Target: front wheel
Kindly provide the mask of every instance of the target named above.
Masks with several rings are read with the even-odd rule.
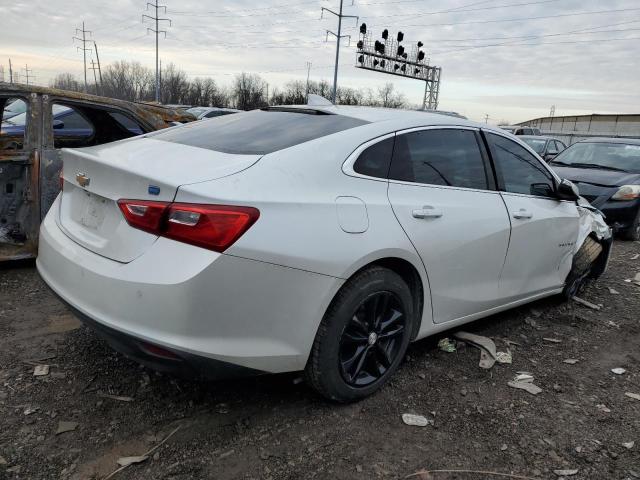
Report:
[[[341,402],[352,402],[368,396],[383,386],[401,363],[410,340],[414,322],[413,302],[410,290],[405,281],[393,271],[380,267],[372,267],[358,273],[343,286],[332,302],[319,327],[305,372],[308,381],[313,388],[328,399]]]

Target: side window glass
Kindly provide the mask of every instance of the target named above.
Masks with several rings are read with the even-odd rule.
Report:
[[[558,153],[558,152],[555,141],[552,140],[548,142],[547,151],[548,154],[554,154]]]
[[[354,164],[354,171],[364,175],[386,179],[389,171],[389,167],[393,151],[394,141],[394,136],[376,143],[366,148],[360,155]]]
[[[61,104],[55,103],[52,106],[52,125],[54,141],[54,148],[70,147],[71,148],[87,146],[91,144],[89,140],[94,136],[95,130],[92,124],[73,107]]]
[[[518,144],[504,137],[493,134],[487,134],[494,160],[504,183],[504,188],[507,192],[550,197],[554,196],[554,185],[553,178],[536,158]]]
[[[135,135],[138,135],[144,133],[140,125],[131,119],[127,116],[119,112],[109,112],[109,115],[118,123],[120,127],[126,130]]]
[[[0,111],[2,119],[0,129],[0,150],[23,150],[24,144],[28,120],[27,102],[22,98],[0,97]]]
[[[558,141],[556,141],[556,146],[558,153],[562,152],[566,147],[562,142]]]
[[[474,132],[469,130],[445,129],[436,129],[414,132],[397,136],[395,144],[392,163],[389,177],[393,179],[426,184],[460,187],[478,189],[487,189],[488,185],[484,162]]]

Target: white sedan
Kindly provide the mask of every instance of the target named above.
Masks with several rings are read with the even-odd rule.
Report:
[[[342,402],[357,400],[379,389],[400,365],[409,342],[552,294],[573,294],[585,277],[599,275],[605,269],[612,238],[599,213],[580,203],[575,186],[558,178],[530,148],[503,130],[436,113],[354,107],[302,106],[271,108],[225,116],[96,147],[64,151],[63,188],[41,227],[38,269],[44,280],[85,322],[108,339],[115,348],[153,368],[204,374],[208,377],[304,370],[309,384],[326,397]]]

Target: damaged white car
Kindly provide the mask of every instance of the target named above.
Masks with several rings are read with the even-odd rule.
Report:
[[[579,201],[577,187],[558,178],[528,146],[502,130],[441,114],[355,107],[303,106],[269,108],[199,122],[102,146],[64,151],[63,188],[41,227],[38,268],[46,283],[88,323],[117,349],[150,367],[179,372],[198,372],[208,377],[303,370],[310,385],[327,398],[343,402],[360,399],[379,389],[397,369],[410,342],[543,297],[559,294],[573,295],[582,282],[605,271],[612,237],[600,214]]]

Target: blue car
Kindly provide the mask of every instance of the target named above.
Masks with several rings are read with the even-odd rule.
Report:
[[[59,140],[69,139],[88,138],[94,134],[94,129],[90,122],[74,109],[62,105],[54,104],[52,108],[53,121],[54,139]],[[8,119],[4,119],[1,126],[2,134],[11,137],[23,137],[27,118],[27,112],[23,112]],[[108,113],[122,126],[134,135],[138,135],[143,133],[139,126],[125,116],[115,112]]]

